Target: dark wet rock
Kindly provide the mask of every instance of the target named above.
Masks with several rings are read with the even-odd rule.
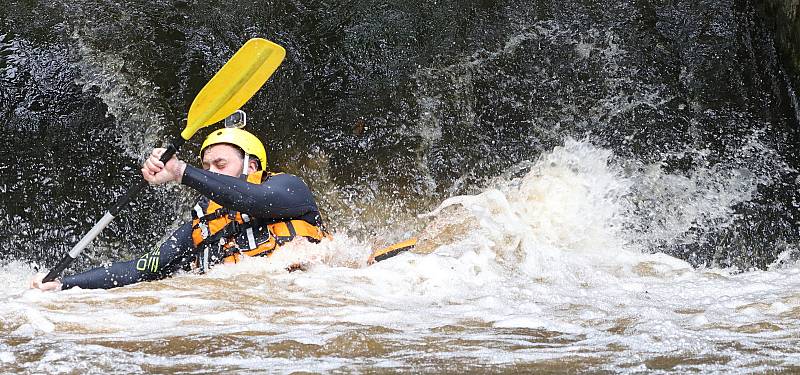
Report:
[[[110,2],[94,0],[33,2],[14,0],[0,9],[0,121],[6,134],[0,141],[2,175],[0,179],[0,246],[7,250],[0,259],[26,259],[54,263],[137,177],[139,158],[177,127],[198,90],[245,40],[260,35],[287,47],[287,61],[247,106],[251,129],[266,139],[272,168],[301,174],[318,193],[332,227],[368,236],[427,210],[448,196],[480,191],[486,180],[525,160],[534,159],[570,137],[583,138],[614,151],[621,163],[660,165],[665,172],[685,177],[704,169],[728,173],[745,168],[758,183],[756,196],[731,208],[731,224],[698,223],[675,241],[651,244],[650,250],[670,253],[696,263],[764,267],[782,251],[797,246],[800,192],[797,185],[800,145],[798,100],[786,64],[796,52],[797,1],[618,1],[545,1],[541,0],[404,2],[311,1],[144,1]],[[107,230],[78,267],[141,253],[155,245],[170,226],[181,219],[192,193],[178,189],[154,189],[145,194]],[[181,156],[192,161],[203,132],[185,146]],[[383,218],[365,218],[373,205],[381,207]]]
[[[800,88],[800,0],[767,0],[760,2],[762,11],[769,27],[773,30],[775,43],[781,53],[786,64],[789,68],[795,81],[795,89]]]

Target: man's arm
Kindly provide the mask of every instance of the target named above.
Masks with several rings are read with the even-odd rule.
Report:
[[[74,287],[80,287],[84,289],[108,289],[132,284],[143,281],[150,281],[162,279],[170,276],[182,268],[194,259],[192,237],[192,223],[190,221],[178,228],[158,249],[143,255],[141,258],[125,262],[117,262],[105,267],[100,267],[75,275],[64,277],[62,281],[62,289],[68,289]]]
[[[203,170],[190,166],[174,157],[165,164],[158,160],[165,149],[154,149],[142,168],[143,178],[152,184],[159,184],[171,181],[179,182],[195,189],[209,199],[213,200],[225,207],[255,217],[274,220],[301,219],[316,225],[321,225],[322,221],[312,193],[306,184],[297,177],[289,174],[282,174],[271,176],[261,184],[252,184],[239,178]]]
[[[307,185],[299,178],[290,174],[279,174],[270,177],[261,184],[252,184],[242,179],[207,171],[190,166],[186,166],[181,182],[223,206],[256,217],[274,219],[304,218],[310,213],[317,215],[319,211],[312,194]]]

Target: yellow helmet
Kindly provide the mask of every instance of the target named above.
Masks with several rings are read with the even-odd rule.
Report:
[[[267,161],[265,148],[260,140],[256,136],[249,132],[239,128],[223,128],[214,131],[206,138],[201,147],[200,152],[201,157],[205,149],[212,145],[223,143],[231,144],[238,147],[248,154],[256,156],[260,162],[262,171],[266,169]]]

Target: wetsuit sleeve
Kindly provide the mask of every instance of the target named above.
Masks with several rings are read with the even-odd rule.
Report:
[[[309,187],[299,178],[290,174],[280,174],[271,176],[261,184],[253,184],[241,179],[196,168],[188,165],[182,179],[182,183],[196,190],[208,198],[227,208],[256,217],[270,219],[292,219],[316,215],[318,217],[318,208]]]
[[[143,281],[149,281],[163,279],[173,274],[194,260],[194,249],[191,236],[193,223],[189,222],[180,227],[157,249],[144,255],[140,258],[125,262],[117,262],[108,266],[96,268],[76,275],[64,277],[62,281],[62,289],[77,287],[85,289],[108,289],[132,284]]]

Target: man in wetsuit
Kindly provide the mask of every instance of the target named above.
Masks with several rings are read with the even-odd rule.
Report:
[[[31,282],[31,287],[46,290],[68,289],[73,287],[105,289],[166,278],[183,269],[198,268],[202,271],[218,263],[236,263],[243,256],[267,256],[282,245],[300,236],[317,243],[324,237],[323,224],[317,205],[308,186],[298,177],[288,174],[266,172],[266,154],[263,144],[251,133],[239,128],[224,128],[210,133],[201,148],[202,169],[195,168],[174,157],[164,165],[159,159],[165,149],[155,148],[141,169],[144,179],[154,186],[173,181],[189,186],[204,195],[193,209],[193,220],[180,226],[159,248],[136,259],[125,262],[119,262],[48,283],[41,282],[45,274],[37,274]]]

